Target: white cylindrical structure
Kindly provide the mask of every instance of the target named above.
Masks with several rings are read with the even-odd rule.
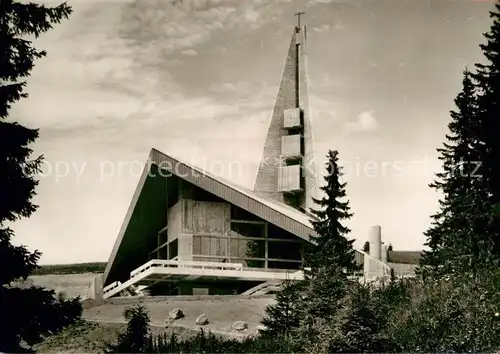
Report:
[[[102,275],[97,275],[91,280],[89,288],[88,298],[96,300],[101,300],[103,297],[103,282]]]
[[[370,256],[378,260],[381,260],[381,226],[377,225],[371,227],[369,237],[370,248],[369,251]]]
[[[387,263],[388,249],[387,245],[383,244],[381,248],[381,261],[385,263]]]

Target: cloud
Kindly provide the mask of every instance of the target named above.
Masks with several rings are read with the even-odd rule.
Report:
[[[232,2],[217,0],[183,0],[175,4],[171,1],[135,1],[128,4],[124,4],[122,12],[122,24],[119,28],[120,36],[126,40],[132,45],[142,47],[154,42],[148,49],[149,56],[154,49],[164,55],[190,49],[209,41],[217,31],[223,30],[227,31],[256,29],[271,21],[273,17],[280,13],[284,10],[274,2],[260,1],[252,1]]]
[[[309,0],[306,5],[308,7],[313,7],[317,5],[328,4],[358,4],[363,0]]]
[[[277,87],[268,83],[264,80],[260,81],[252,82],[245,81],[223,82],[216,82],[211,84],[209,89],[216,100],[228,104],[239,106],[242,113],[246,111],[250,114],[252,112],[258,111],[262,109],[271,109],[275,99]]]
[[[318,27],[313,27],[313,31],[320,33],[324,32],[330,29],[330,26],[326,24]]]
[[[248,94],[250,90],[256,91],[262,88],[258,85],[252,82],[242,81],[236,81],[234,82],[215,82],[210,85],[210,91],[220,95],[224,96],[228,94],[237,93]]]
[[[183,54],[187,56],[195,56],[199,53],[195,50],[193,49],[190,49],[182,51],[182,55]]]
[[[360,113],[357,118],[354,122],[347,122],[344,126],[344,131],[349,133],[358,132],[373,131],[378,128],[378,123],[374,115],[374,110],[366,111]]]
[[[332,29],[340,31],[346,29],[346,27],[340,19],[333,19],[333,26],[326,24],[320,26],[314,27],[311,29],[317,33],[321,33],[329,31],[331,29]]]
[[[234,7],[226,1],[206,0],[191,1],[185,0],[182,6],[174,6],[171,1],[162,2],[86,3],[74,2],[71,21],[66,21],[42,37],[37,44],[48,51],[48,58],[38,61],[28,86],[30,97],[14,107],[13,113],[21,123],[40,128],[43,141],[67,142],[78,141],[84,146],[124,147],[123,135],[135,141],[127,149],[149,148],[158,142],[201,129],[213,129],[213,124],[231,120],[239,122],[252,116],[263,117],[272,106],[276,89],[264,82],[222,82],[211,87],[203,80],[198,83],[207,86],[206,94],[194,95],[190,89],[176,80],[175,74],[184,64],[183,56],[192,56],[195,61],[198,53],[197,46],[213,39],[213,31],[232,30],[248,25],[252,27],[264,25],[270,18],[264,8],[271,8],[272,15],[278,11],[267,2],[248,3]],[[143,142],[143,135],[150,136],[149,140]],[[49,81],[51,90],[46,90]]]
[[[344,30],[347,28],[341,19],[335,19],[334,22],[333,29],[340,31]]]

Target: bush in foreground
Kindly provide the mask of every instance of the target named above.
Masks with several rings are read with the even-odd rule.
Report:
[[[391,317],[391,331],[393,340],[398,343],[403,351],[420,352],[490,352],[500,349],[500,268],[484,269],[483,273],[474,277],[468,274],[447,277],[442,279],[423,283],[413,284],[411,301],[397,310]]]

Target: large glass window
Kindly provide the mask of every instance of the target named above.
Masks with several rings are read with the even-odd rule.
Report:
[[[192,192],[191,197],[193,200],[201,201],[214,202],[223,202],[225,201],[209,192],[197,187],[193,186],[192,188]]]
[[[265,238],[265,224],[245,223],[231,222],[231,228],[230,233],[231,233],[230,237],[233,238],[249,237],[258,238]]]
[[[261,221],[261,219],[257,216],[245,210],[240,208],[233,205],[231,207],[231,219],[238,220],[244,220]]]
[[[259,223],[231,222],[230,239],[230,253],[231,261],[243,263],[245,267],[252,267],[261,268],[265,267],[266,248],[265,233],[265,229],[266,225],[264,223],[260,224]]]
[[[258,220],[248,220],[246,215],[239,215],[245,219],[231,219],[229,234],[217,236],[213,235],[193,235],[193,242],[192,246],[193,260],[220,262],[242,263],[245,267],[260,268],[268,267],[274,269],[299,269],[302,261],[302,250],[305,241],[273,225],[270,225]]]
[[[193,255],[209,256],[218,261],[222,261],[223,259],[217,257],[224,257],[228,255],[228,249],[229,239],[225,237],[194,235],[193,238]],[[207,256],[204,260],[208,261],[211,259]]]
[[[230,251],[230,257],[233,258],[237,257],[240,258],[265,258],[265,241],[240,239],[236,238],[231,238],[230,243],[231,244]]]
[[[302,244],[297,242],[277,242],[269,241],[268,250],[269,258],[274,259],[292,260],[301,261],[302,259]]]
[[[164,228],[166,229],[164,229],[158,233],[158,239],[159,245],[157,246],[160,246],[167,242],[168,238],[168,229]]]
[[[168,254],[168,259],[172,259],[178,256],[178,239],[176,239],[168,244],[168,250],[169,256]]]
[[[275,239],[279,239],[295,241],[301,241],[301,239],[294,235],[272,224],[268,224],[268,238]]]

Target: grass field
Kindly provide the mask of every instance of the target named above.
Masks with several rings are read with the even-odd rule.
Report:
[[[248,323],[248,333],[255,332],[265,312],[266,306],[274,302],[273,296],[244,297],[235,295],[236,296],[219,296],[199,297],[189,296],[142,298],[137,299],[129,298],[108,299],[105,304],[99,306],[86,309],[83,314],[84,319],[93,321],[117,323],[125,322],[123,315],[125,308],[141,303],[149,310],[152,326],[165,327],[169,311],[179,307],[186,317],[175,321],[176,326],[194,329],[198,328],[195,322],[199,315],[204,314],[208,316],[210,323],[203,327],[216,333],[230,333],[234,332],[232,327],[235,321],[244,321]]]
[[[80,296],[83,300],[88,296],[89,286],[92,279],[97,274],[89,273],[85,273],[81,274],[59,274],[37,275],[30,276],[25,283],[25,286],[35,285],[54,290],[57,292],[63,292],[68,297],[75,297]]]
[[[63,264],[55,265],[44,265],[34,271],[32,275],[72,274],[93,273],[103,273],[106,266],[106,262],[94,262],[92,263]]]
[[[421,256],[422,251],[392,251],[388,252],[388,257],[389,261],[393,263],[404,264],[412,264],[416,265],[419,264],[419,263]]]

